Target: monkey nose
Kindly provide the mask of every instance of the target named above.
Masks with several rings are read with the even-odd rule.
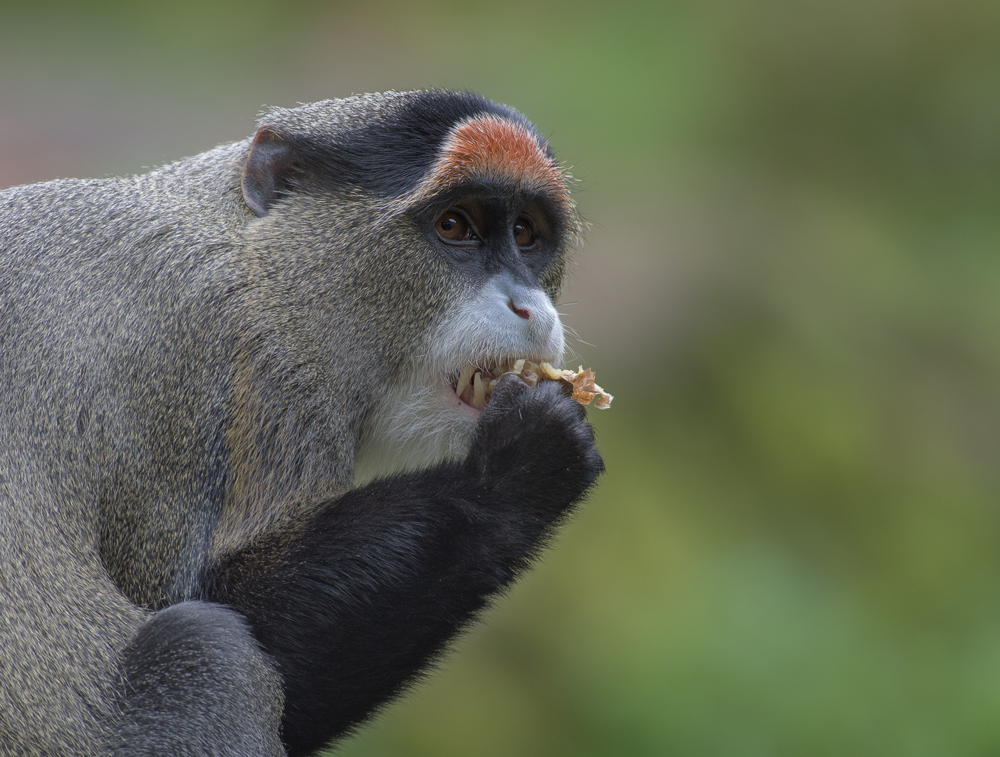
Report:
[[[523,308],[517,306],[511,297],[508,301],[508,308],[520,318],[526,320],[531,320],[532,316],[530,310]]]

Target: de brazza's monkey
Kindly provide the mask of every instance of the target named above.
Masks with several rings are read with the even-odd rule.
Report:
[[[16,755],[294,755],[311,753],[343,734],[404,688],[481,609],[527,565],[559,521],[593,484],[603,467],[582,408],[549,381],[531,389],[514,376],[503,377],[487,405],[466,383],[472,365],[489,381],[517,358],[558,363],[565,345],[554,303],[578,224],[565,179],[541,136],[519,113],[470,94],[430,91],[365,96],[267,112],[255,136],[133,178],[55,181],[0,192],[0,753]]]

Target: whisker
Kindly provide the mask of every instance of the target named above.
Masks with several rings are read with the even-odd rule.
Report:
[[[569,326],[564,325],[564,331],[568,333],[574,340],[580,343],[590,347],[595,347],[595,345],[584,340],[580,337],[577,331],[573,328]]]

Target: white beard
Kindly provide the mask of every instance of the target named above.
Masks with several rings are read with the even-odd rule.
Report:
[[[467,452],[478,423],[477,413],[460,403],[450,384],[465,365],[488,366],[523,358],[560,364],[565,346],[562,322],[544,291],[516,285],[504,274],[499,274],[473,293],[445,319],[430,339],[424,354],[416,357],[406,370],[406,374],[390,384],[368,421],[356,452],[354,482],[358,486],[391,474],[430,467],[442,461],[461,459]],[[507,306],[515,297],[519,307],[528,309],[534,314],[531,321],[520,318]]]

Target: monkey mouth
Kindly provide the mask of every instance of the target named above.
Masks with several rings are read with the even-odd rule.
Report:
[[[596,400],[594,406],[598,409],[608,409],[614,397],[595,382],[595,373],[590,369],[584,369],[582,364],[577,371],[557,368],[547,362],[541,361],[537,363],[526,359],[519,359],[514,361],[500,362],[485,369],[472,363],[452,373],[449,378],[450,388],[460,409],[476,417],[480,415],[501,376],[508,372],[516,375],[532,388],[543,380],[559,382],[572,399],[585,406]]]
[[[506,360],[480,365],[470,363],[462,368],[452,371],[446,378],[461,410],[477,417],[489,401],[497,382],[502,375],[514,369],[515,360]]]

